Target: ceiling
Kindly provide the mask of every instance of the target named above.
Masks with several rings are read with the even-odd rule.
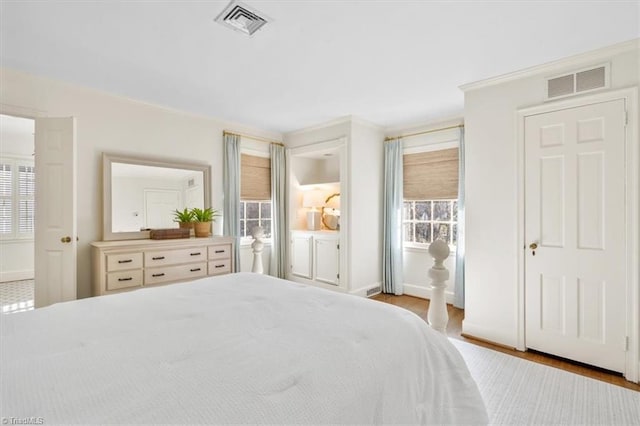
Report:
[[[244,1],[273,20],[250,38],[213,22],[228,1],[149,1],[123,2],[111,0],[97,2],[65,1],[34,2],[1,0],[0,5],[0,65],[87,86],[147,102],[278,132],[287,132],[352,114],[388,128],[462,116],[463,96],[457,86],[640,37],[640,1],[454,1],[284,1],[248,0]]]

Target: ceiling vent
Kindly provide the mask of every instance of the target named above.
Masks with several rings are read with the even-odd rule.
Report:
[[[244,33],[250,36],[256,32],[268,22],[266,17],[256,10],[238,1],[233,0],[216,18],[215,21],[234,30]]]
[[[606,64],[592,68],[584,69],[568,74],[553,77],[547,79],[547,100],[556,99],[579,94],[609,87],[610,73],[610,65]]]

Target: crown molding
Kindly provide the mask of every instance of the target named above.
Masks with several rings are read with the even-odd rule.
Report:
[[[527,68],[509,73],[459,86],[462,91],[466,92],[504,83],[543,73],[557,72],[562,68],[567,68],[585,65],[590,62],[603,61],[613,56],[635,50],[640,50],[640,38],[633,39],[591,51],[567,57],[561,59]]]

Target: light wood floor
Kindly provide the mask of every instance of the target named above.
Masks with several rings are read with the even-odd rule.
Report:
[[[450,337],[524,359],[571,372],[602,381],[620,386],[640,392],[640,385],[627,381],[620,375],[604,370],[541,353],[532,351],[522,352],[489,343],[468,337],[462,336],[462,321],[464,317],[464,310],[448,305],[449,322],[447,328],[447,335]],[[372,299],[395,305],[412,311],[426,321],[429,300],[408,296],[398,296],[386,294],[381,294],[372,297]]]

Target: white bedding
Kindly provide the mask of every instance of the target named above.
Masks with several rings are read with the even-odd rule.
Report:
[[[432,423],[487,423],[487,416],[481,397],[459,353],[443,336],[429,328],[419,317],[395,306],[254,274],[243,273],[59,304],[29,312],[1,316],[1,416],[7,418],[42,417],[45,423],[275,423],[360,423]]]

